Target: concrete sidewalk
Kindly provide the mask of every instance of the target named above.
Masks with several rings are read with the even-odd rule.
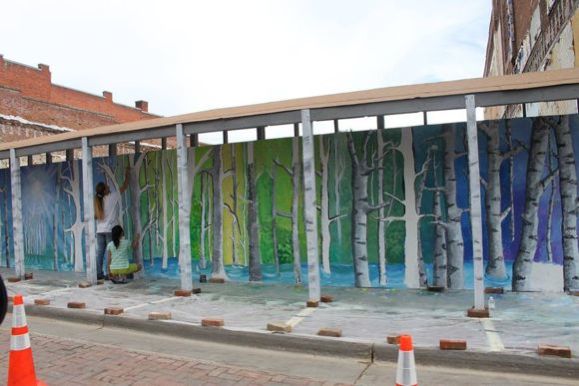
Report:
[[[184,298],[172,296],[179,281],[163,279],[136,280],[128,284],[118,285],[110,283],[88,288],[77,288],[83,276],[71,273],[35,272],[33,280],[7,284],[9,294],[24,294],[28,314],[103,324],[198,339],[264,347],[384,360],[395,360],[397,347],[386,344],[386,336],[408,333],[413,336],[418,353],[435,365],[445,361],[457,366],[470,367],[490,365],[516,371],[528,367],[538,372],[565,372],[579,376],[579,363],[578,359],[539,358],[536,354],[538,344],[569,345],[575,354],[579,349],[579,298],[561,294],[529,293],[494,295],[497,306],[492,319],[470,319],[464,313],[472,304],[472,291],[449,291],[444,294],[417,290],[359,289],[353,288],[324,288],[323,293],[334,296],[335,302],[306,309],[307,289],[290,286],[236,283],[218,284],[202,284],[202,294]],[[465,339],[468,343],[468,351],[440,352],[437,348],[440,339]],[[272,334],[266,330],[267,322],[284,321],[294,326],[291,334]],[[226,322],[223,329],[200,328],[201,319],[212,316],[223,318]],[[325,338],[317,336],[318,329],[326,327],[341,328],[343,338]],[[172,321],[155,322],[146,320],[152,311],[171,312]],[[120,307],[124,309],[122,316],[103,316],[104,307]],[[86,310],[75,310],[66,308],[69,301],[86,302]],[[40,298],[52,300],[50,306],[33,306],[34,300]],[[3,277],[11,276],[7,270],[2,270]]]

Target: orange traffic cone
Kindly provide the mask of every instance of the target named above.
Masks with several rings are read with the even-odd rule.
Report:
[[[25,313],[23,299],[22,295],[15,295],[13,299],[13,317],[11,337],[9,363],[8,381],[7,386],[36,386],[45,384],[36,379],[29,334]]]
[[[400,337],[400,342],[396,380],[396,386],[417,386],[417,379],[415,362],[412,341],[412,337],[408,335],[404,335]]]

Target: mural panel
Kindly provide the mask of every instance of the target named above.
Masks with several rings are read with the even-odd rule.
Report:
[[[468,169],[465,140],[466,123],[324,135],[315,137],[317,198],[322,285],[412,287],[431,285],[458,289],[472,287],[472,256],[468,193]],[[576,265],[579,256],[577,240],[577,153],[579,149],[579,116],[566,116],[479,122],[479,137],[483,207],[484,253],[487,284],[518,289],[560,291],[579,287]],[[300,138],[281,139],[189,149],[188,171],[191,185],[190,231],[194,276],[203,273],[228,280],[277,282],[303,284],[307,282]],[[123,195],[118,218],[129,236],[142,235],[134,257],[145,265],[147,274],[177,278],[179,244],[176,151],[168,150],[93,160],[94,182],[104,181],[117,192],[124,181],[127,167],[129,188]],[[81,163],[76,161],[22,168],[23,202],[26,266],[30,268],[84,271]],[[13,267],[9,170],[0,170],[0,265]]]

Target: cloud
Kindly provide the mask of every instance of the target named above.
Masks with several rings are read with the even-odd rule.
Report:
[[[98,94],[104,90],[113,91],[115,101],[132,105],[134,100],[143,99],[150,101],[150,110],[166,116],[211,108],[394,85],[482,76],[490,6],[489,0],[443,0],[435,2],[426,0],[361,0],[357,1],[317,0],[176,1],[77,1],[65,0],[54,2],[36,1],[10,2],[3,5],[4,22],[0,24],[0,51],[8,59],[30,64],[45,63],[50,64],[54,82]]]

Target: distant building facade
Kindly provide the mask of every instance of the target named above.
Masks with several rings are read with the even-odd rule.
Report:
[[[39,64],[37,68],[7,60],[0,54],[0,142],[11,142],[36,137],[92,128],[102,126],[158,117],[148,112],[148,103],[144,101],[136,101],[134,108],[113,102],[113,96],[111,92],[105,91],[100,96],[58,85],[52,83],[51,73],[48,65]],[[95,149],[96,156],[107,154],[105,147]],[[42,162],[45,156],[35,156],[34,162]],[[126,145],[118,149],[121,153],[130,146]]]
[[[492,0],[493,4],[487,46],[484,76],[496,76],[520,73],[579,67],[579,1],[575,0]],[[542,115],[567,114],[577,112],[577,101],[565,101],[525,105],[528,116]],[[507,108],[499,107],[485,109],[485,117],[491,119],[505,116],[512,117],[522,115],[523,106],[511,106]]]

